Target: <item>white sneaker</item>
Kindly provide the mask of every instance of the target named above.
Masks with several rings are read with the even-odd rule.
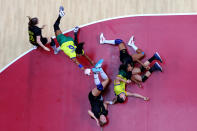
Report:
[[[60,45],[58,48],[57,47],[55,51],[54,49],[54,54],[58,54],[60,50]]]
[[[37,46],[33,46],[33,49],[37,49]]]
[[[65,7],[61,6],[59,8],[59,15],[62,17],[65,15],[64,8]]]
[[[102,32],[100,35],[100,44],[104,44],[105,38]]]
[[[79,27],[77,26],[76,26],[73,31],[75,33],[77,33],[79,31]]]
[[[128,44],[128,46],[133,46],[131,45],[136,43],[134,43],[135,41],[134,40],[134,36],[132,36],[129,41]]]

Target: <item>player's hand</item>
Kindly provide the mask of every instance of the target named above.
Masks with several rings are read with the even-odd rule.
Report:
[[[139,83],[137,83],[138,87],[141,88],[142,88],[142,85]]]
[[[98,120],[96,120],[97,124],[97,126],[101,127],[100,126],[100,124]]]
[[[127,80],[126,82],[127,84],[131,83],[131,80]]]
[[[46,51],[50,51],[51,50],[47,47],[42,48]]]
[[[148,97],[144,97],[144,101],[149,101],[151,99]]]
[[[40,28],[44,29],[47,25],[44,25]]]

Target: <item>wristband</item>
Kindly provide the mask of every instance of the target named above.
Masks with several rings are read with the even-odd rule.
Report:
[[[84,66],[80,64],[78,65],[80,69],[81,68]]]

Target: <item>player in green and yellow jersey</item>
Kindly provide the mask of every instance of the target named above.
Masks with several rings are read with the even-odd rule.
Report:
[[[68,37],[62,34],[62,32],[59,27],[60,22],[61,18],[65,15],[64,10],[65,9],[61,6],[60,5],[59,14],[59,15],[54,25],[54,31],[58,42],[60,46],[60,49],[73,61],[78,65],[80,69],[84,70],[84,69],[83,65],[78,62],[77,57],[83,55],[81,56],[85,56],[87,60],[92,64],[90,65],[94,65],[94,62],[84,53],[83,46],[84,43],[78,43],[77,38],[77,33],[79,28],[77,26],[74,30],[75,40],[72,39],[74,38]]]

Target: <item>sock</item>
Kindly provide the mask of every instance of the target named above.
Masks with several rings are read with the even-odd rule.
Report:
[[[148,61],[151,63],[155,58],[153,55]]]
[[[132,46],[132,48],[136,51],[138,49],[137,45],[136,47],[134,43],[130,45]]]
[[[77,37],[78,33],[76,32],[74,32],[74,42],[76,46],[78,43],[78,38]]]
[[[104,40],[104,43],[111,44],[115,45],[115,40]]]
[[[108,79],[108,77],[106,73],[104,72],[102,68],[101,69],[100,74],[103,80],[104,78],[104,80]]]
[[[59,26],[61,18],[61,16],[59,16],[56,21],[54,25],[54,33],[56,30],[60,30]]]
[[[95,73],[94,76],[94,81],[96,85],[97,85],[101,84],[97,73]]]

